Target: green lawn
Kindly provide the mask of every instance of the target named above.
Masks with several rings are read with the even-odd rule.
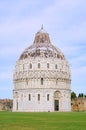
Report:
[[[58,112],[50,113],[52,112],[40,113],[23,113],[25,112],[21,113],[7,112],[0,112],[0,130],[86,130],[86,112],[64,112],[62,113]]]

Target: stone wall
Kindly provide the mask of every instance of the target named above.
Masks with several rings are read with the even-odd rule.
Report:
[[[86,111],[86,98],[75,98],[77,99],[73,99],[71,102],[71,105],[72,111]]]
[[[13,100],[9,99],[0,99],[0,111],[4,110],[9,111],[11,111],[13,106]]]
[[[71,110],[74,111],[86,111],[86,98],[75,98],[77,99],[73,99],[71,102]],[[5,110],[12,110],[13,105],[13,101],[9,99],[4,99],[0,100],[0,111]]]

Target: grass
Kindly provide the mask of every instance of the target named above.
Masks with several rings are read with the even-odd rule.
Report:
[[[58,112],[50,113],[52,112],[40,113],[26,113],[22,112],[24,113],[19,112],[21,113],[13,112],[0,112],[0,130],[86,130],[86,112],[64,112],[62,113]]]

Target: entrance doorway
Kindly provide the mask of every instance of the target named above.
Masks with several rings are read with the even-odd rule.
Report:
[[[60,107],[61,98],[60,100],[61,95],[60,91],[55,91],[54,94],[54,111],[60,111],[61,108]]]
[[[55,111],[59,111],[59,100],[54,100],[54,107]]]

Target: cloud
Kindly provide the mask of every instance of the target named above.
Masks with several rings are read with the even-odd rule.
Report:
[[[8,91],[12,91],[12,88],[8,86],[7,86],[2,87],[1,85],[0,90],[3,91],[1,90]],[[6,93],[5,92],[5,94],[6,94]],[[3,94],[2,93],[2,95],[3,95]]]
[[[6,85],[7,86],[0,86],[0,99],[6,99],[4,98],[12,99],[13,96],[11,95],[13,95],[12,86],[10,87]]]
[[[86,65],[84,66],[83,66],[75,68],[72,69],[72,73],[74,78],[72,78],[78,80],[76,81],[81,80],[85,80],[85,78],[86,72],[85,74],[86,70]],[[78,78],[77,79],[77,77],[78,77]]]
[[[1,72],[0,76],[0,80],[2,81],[5,80],[3,81],[8,80],[10,80],[8,79],[12,80],[12,72],[8,71],[3,72],[5,71]]]
[[[3,59],[9,58],[9,60],[11,56],[13,59],[13,56],[17,56],[15,55],[19,56],[17,55],[20,54],[22,51],[24,46],[22,46],[16,45],[18,46],[12,45],[14,46],[5,47],[4,46],[0,52],[0,54],[1,58],[5,58]]]
[[[17,12],[15,9],[15,16],[10,15],[6,21],[7,22],[2,23],[0,29],[1,35],[3,32],[4,36],[5,34],[8,35],[8,34],[10,35],[15,34],[16,36],[16,33],[21,35],[22,37],[22,33],[24,36],[24,32],[27,36],[27,32],[29,35],[30,31],[32,33],[34,32],[31,30],[39,28],[42,23],[52,30],[53,34],[54,33],[57,32],[57,28],[58,30],[58,38],[64,42],[72,40],[73,41],[78,39],[78,41],[84,39],[82,40],[86,40],[85,36],[86,30],[86,24],[84,19],[84,22],[79,19],[82,15],[82,10],[79,8],[83,5],[81,0],[77,1],[77,0],[70,1],[66,0],[58,0],[60,1],[55,1],[51,4],[48,5],[40,11],[37,9],[38,12],[37,17],[35,12],[35,16],[26,17],[22,19],[22,14],[19,12],[22,12],[23,9],[22,8],[26,7],[26,9],[29,8],[25,5],[29,5],[32,4],[32,2],[30,3],[26,1],[26,2],[20,4],[19,9]],[[16,3],[15,6],[18,6],[20,1],[19,0],[17,5]],[[84,17],[83,15],[82,19],[83,20],[86,15],[84,13]],[[33,1],[33,4],[37,4],[35,3]],[[19,15],[19,18],[16,16]],[[34,23],[35,20],[35,25]],[[32,11],[34,12],[34,10]],[[75,15],[76,13],[76,17]],[[84,2],[85,4],[85,1]],[[85,6],[84,7],[85,9]],[[77,18],[78,17],[78,20]],[[55,29],[55,32],[54,31]]]
[[[62,33],[60,34],[59,34],[60,40],[62,36],[62,42],[66,42],[69,43],[69,42],[73,45],[74,45],[76,41],[76,43],[84,42],[85,44],[86,40],[86,35],[85,37],[86,31],[86,22],[84,22],[78,25],[75,25],[71,26],[67,29],[66,29],[59,33]],[[64,36],[64,34],[65,34],[65,35]]]
[[[86,72],[85,74],[86,70],[86,66],[82,66],[82,67],[73,68],[72,71],[72,79],[71,90],[76,92],[78,96],[78,93],[82,93],[86,94],[86,86],[85,82],[86,78]]]
[[[54,45],[61,49],[67,57],[68,60],[71,66],[72,76],[73,81],[72,82],[72,88],[77,90],[77,86],[75,85],[78,85],[80,91],[80,85],[82,84],[85,90],[85,85],[83,84],[85,81],[86,73],[85,75],[86,70],[86,66],[85,68],[86,63],[85,59],[86,59],[86,30],[86,1],[84,0],[74,0],[70,1],[66,0],[58,0],[49,1],[51,0],[43,1],[39,1],[41,0],[36,1],[30,0],[32,1],[24,0],[26,1],[20,0],[11,1],[7,2],[6,0],[4,2],[0,0],[0,49],[1,47],[0,54],[1,60],[0,67],[0,71],[1,75],[0,76],[0,80],[4,80],[2,81],[8,80],[9,87],[11,88],[12,84],[10,82],[12,79],[13,68],[16,61],[27,46],[28,46],[33,42],[35,33],[39,30],[42,24],[44,24],[44,27],[47,32],[49,32],[50,36],[52,42],[55,43]],[[0,88],[1,90],[1,85]]]

